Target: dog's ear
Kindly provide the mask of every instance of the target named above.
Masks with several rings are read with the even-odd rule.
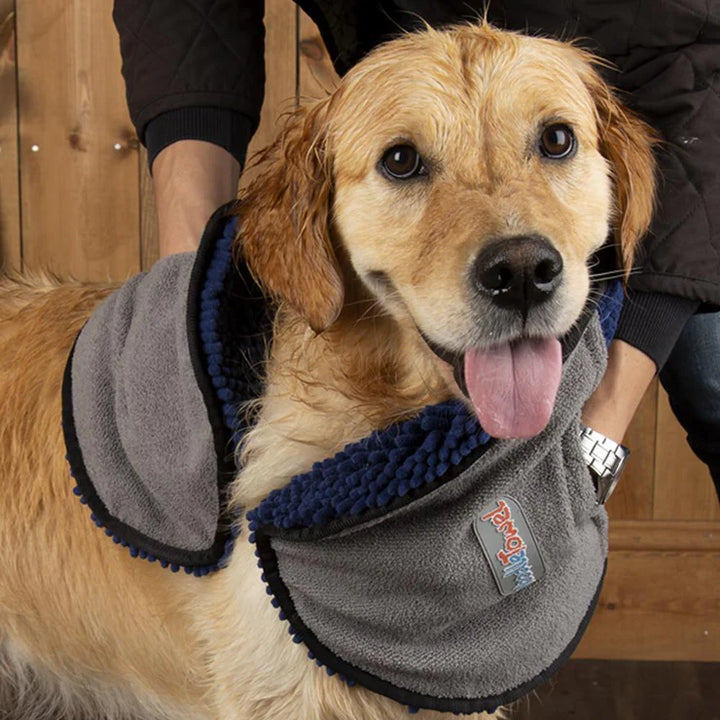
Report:
[[[290,116],[280,137],[259,156],[258,164],[262,171],[251,184],[239,205],[239,235],[235,250],[244,258],[257,281],[271,296],[287,303],[301,314],[318,334],[332,325],[342,309],[344,291],[340,269],[332,247],[329,229],[332,188],[332,170],[327,144],[327,119],[330,103],[328,98],[307,109],[301,108]]]
[[[586,81],[596,107],[600,153],[609,161],[613,176],[615,201],[614,224],[615,240],[618,244],[620,258],[626,279],[630,272],[638,243],[649,229],[653,214],[655,194],[655,160],[652,147],[659,141],[653,129],[621,104],[595,70],[591,70]]]

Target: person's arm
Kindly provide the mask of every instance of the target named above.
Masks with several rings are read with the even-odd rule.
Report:
[[[647,388],[656,373],[665,363],[685,324],[698,307],[699,302],[663,293],[643,293],[630,290],[624,304],[615,337],[609,349],[607,370],[597,389],[585,405],[582,417],[585,424],[617,442],[621,442]]]
[[[208,142],[193,140],[183,140],[165,147],[157,156],[153,164],[153,181],[158,218],[160,257],[180,252],[191,251],[196,249],[208,218],[221,205],[235,198],[241,168],[239,163],[227,150]]]
[[[238,178],[249,142],[257,126],[264,93],[264,0],[237,0],[219,3],[214,0],[195,0],[191,3],[174,0],[114,0],[113,16],[119,35],[129,112],[139,139],[147,148],[155,192],[158,216],[161,255],[195,249],[208,218],[218,207],[236,196]]]
[[[607,370],[599,385],[584,407],[582,415],[583,423],[620,444],[648,386],[656,373],[656,366],[653,360],[635,347],[621,340],[613,340],[609,349]]]

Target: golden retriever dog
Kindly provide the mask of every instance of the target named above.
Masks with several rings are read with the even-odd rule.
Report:
[[[279,308],[257,420],[241,449],[242,469],[233,484],[232,504],[247,508],[347,443],[461,393],[443,353],[464,357],[470,403],[491,432],[500,437],[529,437],[543,429],[552,406],[554,389],[523,388],[524,379],[502,381],[521,398],[518,407],[497,416],[497,404],[472,377],[491,355],[525,343],[532,362],[547,366],[550,387],[557,369],[554,344],[576,321],[589,295],[589,258],[613,232],[626,271],[651,218],[653,189],[652,139],[645,125],[621,107],[595,70],[590,56],[570,44],[500,31],[484,23],[409,34],[376,49],[346,75],[332,95],[292,115],[279,139],[260,159],[265,169],[239,204],[243,237],[237,248]],[[268,600],[250,543],[239,542],[226,568],[201,580],[134,559],[89,522],[87,511],[73,495],[60,424],[61,382],[68,354],[83,323],[113,288],[6,279],[0,291],[0,717],[14,719],[308,720],[406,718],[406,707],[359,687],[349,688],[308,662],[304,648],[292,643]],[[523,412],[524,398],[550,405],[550,410]],[[442,717],[442,713],[420,710],[419,718]]]

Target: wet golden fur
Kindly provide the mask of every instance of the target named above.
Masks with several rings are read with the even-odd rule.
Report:
[[[351,440],[458,392],[447,368],[426,349],[416,329],[457,352],[487,330],[469,314],[464,268],[490,236],[538,233],[548,236],[562,255],[568,273],[560,308],[544,323],[559,334],[571,325],[585,300],[588,284],[587,259],[613,225],[626,267],[651,215],[653,176],[649,137],[643,125],[621,108],[593,70],[587,56],[569,45],[514,35],[479,26],[408,36],[380,49],[349,73],[333,96],[293,115],[280,139],[264,156],[265,169],[242,202],[242,251],[262,285],[282,303],[268,370],[268,391],[243,451],[244,468],[234,486],[233,502],[246,507]],[[83,322],[112,288],[7,280],[0,285],[0,579],[0,715],[17,720],[61,718],[170,718],[178,720],[370,720],[407,717],[405,707],[326,676],[291,642],[268,601],[248,542],[238,544],[228,568],[202,581],[133,559],[94,527],[72,493],[59,422],[61,378],[69,349]],[[431,165],[431,173],[419,183],[394,184],[376,170],[383,151],[400,140],[413,142]],[[578,156],[563,164],[544,163],[533,151],[538,123],[559,118],[573,124],[579,141]],[[384,271],[392,286],[372,281],[373,270]]]

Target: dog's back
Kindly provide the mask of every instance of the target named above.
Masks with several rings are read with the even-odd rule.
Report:
[[[179,707],[191,707],[199,700],[190,698],[193,679],[185,677],[190,647],[188,623],[179,609],[180,601],[167,590],[166,575],[149,565],[134,562],[123,548],[116,547],[88,521],[89,512],[71,493],[73,483],[66,460],[61,425],[61,388],[65,365],[75,337],[97,304],[115,288],[108,286],[61,285],[45,278],[33,281],[4,279],[0,284],[0,396],[3,400],[0,416],[0,630],[0,717],[12,720],[89,717],[162,717],[151,710],[157,699],[141,687],[188,687],[188,697],[175,697]],[[126,677],[127,689],[106,681],[107,676]],[[68,654],[68,641],[76,647]]]

